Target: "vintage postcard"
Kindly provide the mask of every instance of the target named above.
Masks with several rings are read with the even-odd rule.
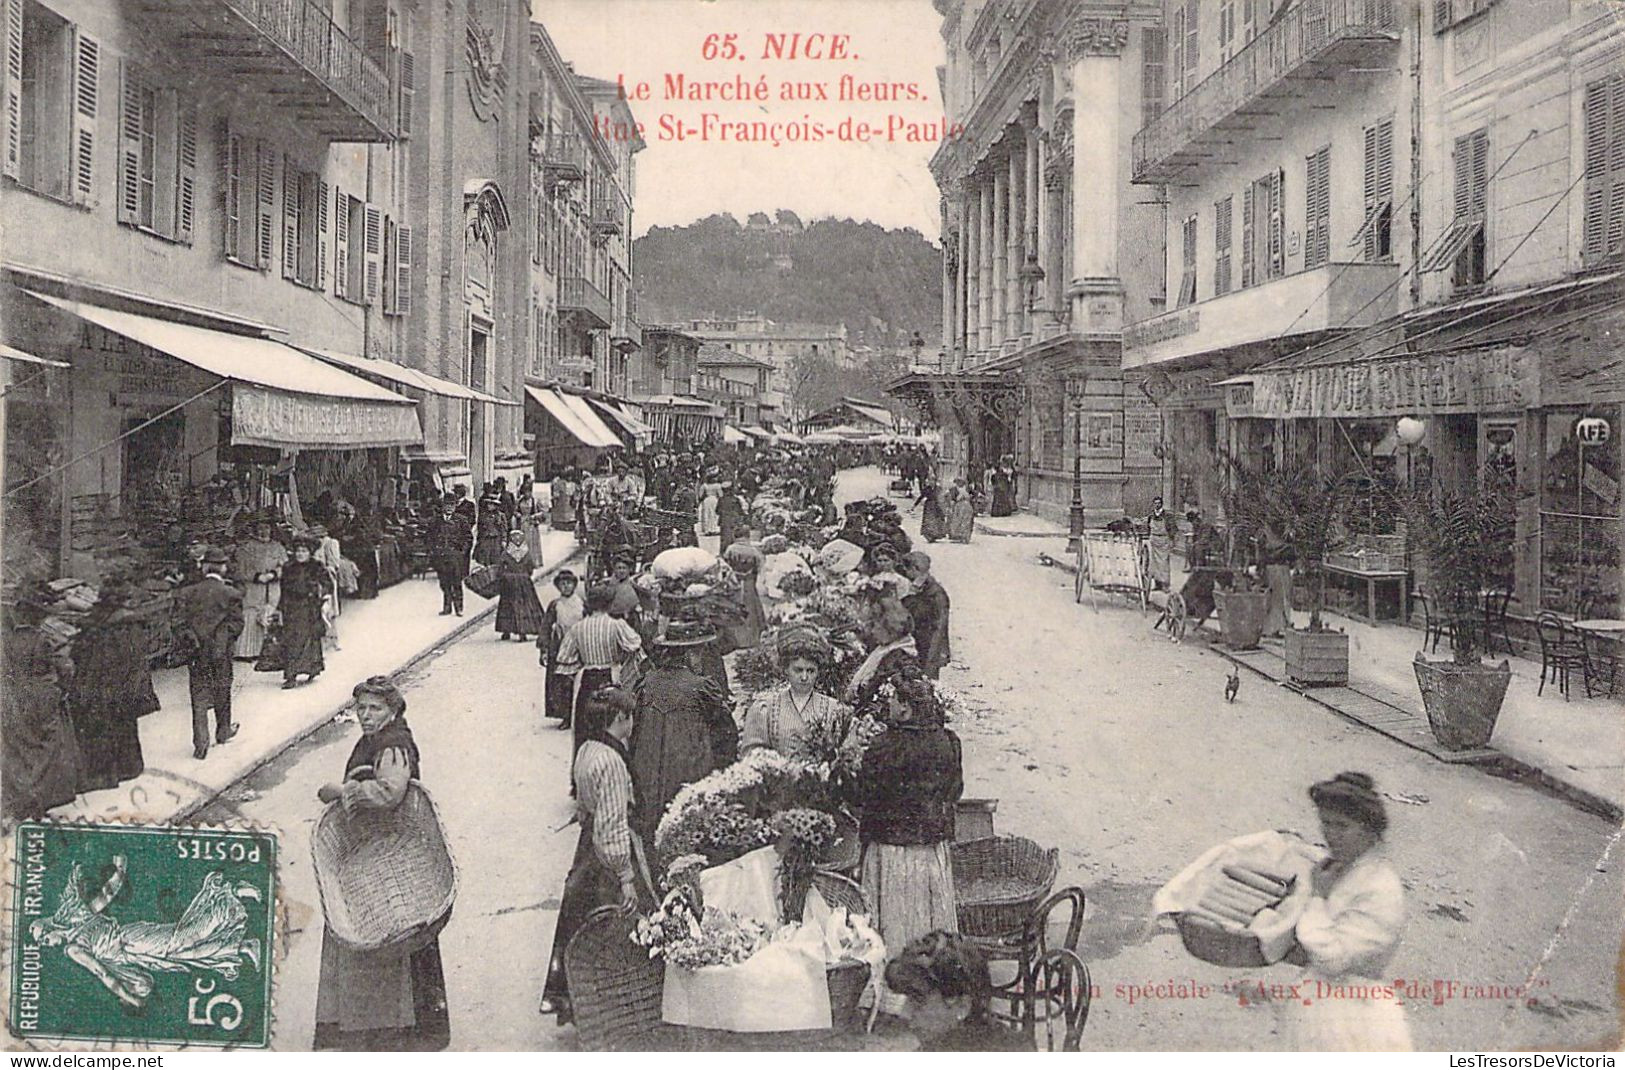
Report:
[[[320,1051],[1617,1051],[1625,944],[1625,18],[1610,0],[0,0],[0,833],[5,851],[4,1042],[7,1048]]]

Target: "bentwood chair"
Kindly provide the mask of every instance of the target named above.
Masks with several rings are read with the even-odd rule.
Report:
[[[1606,684],[1608,697],[1615,697],[1621,661],[1618,647],[1608,636],[1582,629],[1575,629],[1580,631],[1584,656],[1583,677],[1587,699],[1594,697],[1593,688],[1599,691]]]
[[[1495,644],[1498,640],[1506,653],[1511,654],[1516,653],[1510,635],[1507,610],[1512,594],[1511,589],[1487,590],[1484,595],[1483,639],[1486,653],[1493,653]]]
[[[1007,981],[994,983],[992,999],[1008,1005],[1008,1011],[994,1014],[1009,1024],[1018,1026],[1031,1033],[1033,1005],[1029,997],[1035,983],[1034,966],[1052,947],[1050,936],[1052,923],[1064,917],[1065,921],[1056,948],[1075,952],[1080,938],[1086,904],[1084,892],[1076,886],[1069,886],[1051,894],[1034,908],[1019,933],[1002,937],[972,938],[992,966],[997,963],[1013,965],[1013,976]]]
[[[1558,685],[1566,701],[1570,698],[1569,678],[1571,669],[1580,669],[1583,679],[1586,672],[1586,651],[1582,640],[1576,636],[1563,619],[1551,611],[1541,612],[1537,619],[1536,626],[1541,651],[1542,669],[1540,685],[1537,689],[1537,696],[1541,695],[1549,674]]]
[[[1062,948],[1046,951],[1035,963],[1032,971],[1033,983],[1028,992],[1024,1013],[1024,1031],[1036,1044],[1038,1029],[1042,1027],[1047,1051],[1076,1052],[1080,1050],[1081,1035],[1086,1024],[1092,1000],[1091,978],[1086,966],[1074,951]]]
[[[1433,599],[1419,590],[1412,594],[1412,599],[1422,604],[1424,623],[1424,647],[1428,648],[1430,653],[1436,653],[1440,639],[1448,637],[1454,639],[1454,621],[1445,617]]]

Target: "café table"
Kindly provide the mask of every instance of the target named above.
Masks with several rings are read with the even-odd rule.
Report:
[[[1599,633],[1613,639],[1625,640],[1625,620],[1617,619],[1600,618],[1576,621],[1571,626],[1577,629]]]

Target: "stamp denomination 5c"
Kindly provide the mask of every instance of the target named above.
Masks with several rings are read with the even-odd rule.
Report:
[[[126,826],[87,826],[23,823],[14,831],[14,889],[9,1029],[18,1037],[264,1048],[268,1041],[271,1000],[272,926],[275,906],[276,838],[262,831]]]

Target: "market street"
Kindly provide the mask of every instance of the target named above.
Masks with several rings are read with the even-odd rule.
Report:
[[[1094,1049],[1279,1049],[1272,1010],[1241,1005],[1220,987],[1234,976],[1295,978],[1295,971],[1227,971],[1187,956],[1169,924],[1147,933],[1149,902],[1156,888],[1209,846],[1243,833],[1286,827],[1320,838],[1306,786],[1343,769],[1368,772],[1390,801],[1389,853],[1407,886],[1408,923],[1392,978],[1425,986],[1428,997],[1405,1000],[1418,1048],[1495,1049],[1605,1043],[1618,1027],[1614,1009],[1622,914],[1617,828],[1560,800],[1469,767],[1443,765],[1248,675],[1233,706],[1222,700],[1229,664],[1194,639],[1175,647],[1127,602],[1075,605],[1070,576],[1038,565],[1032,541],[977,534],[972,545],[922,543],[953,600],[953,661],[943,678],[982,709],[952,726],[964,741],[965,796],[998,799],[997,831],[1061,848],[1060,885],[1079,884],[1089,899],[1080,949],[1099,991],[1082,1042]],[[576,837],[565,787],[567,738],[539,716],[541,676],[533,646],[501,642],[482,628],[402,679],[423,765],[461,872],[459,903],[441,939],[450,996],[454,1047],[569,1049],[574,1035],[535,1013],[559,895]],[[325,729],[225,796],[203,819],[240,816],[281,829],[290,931],[278,979],[276,1048],[310,1046],[321,928],[307,845],[319,784],[337,778],[358,728],[347,720]],[[842,499],[881,494],[886,481],[872,468],[840,475]]]

